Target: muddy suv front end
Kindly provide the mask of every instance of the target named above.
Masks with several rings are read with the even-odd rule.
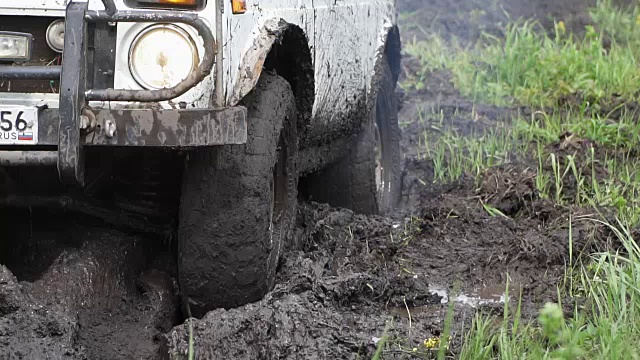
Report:
[[[214,33],[222,29],[214,29],[194,11],[158,9],[118,10],[112,0],[101,0],[105,9],[91,10],[89,2],[69,2],[62,18],[35,16],[4,15],[0,27],[0,166],[30,165],[56,165],[61,183],[81,186],[85,185],[85,152],[90,147],[144,147],[176,150],[207,146],[246,143],[246,109],[242,107],[222,107],[222,75],[219,70],[213,77],[214,67],[221,70],[221,62],[215,60],[220,48]],[[206,106],[176,100],[206,79],[211,85],[197,88],[208,90],[198,96],[207,97]],[[118,24],[130,24],[125,35],[117,32]],[[171,54],[166,48],[171,46],[176,48]],[[122,44],[129,48],[128,52],[122,51]],[[217,17],[222,11],[216,6]],[[210,0],[215,6],[219,2]]]

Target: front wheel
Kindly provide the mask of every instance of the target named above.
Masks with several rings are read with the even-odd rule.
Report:
[[[253,91],[242,101],[248,110],[248,139],[246,144],[198,150],[190,154],[184,176],[180,206],[178,239],[179,255],[179,276],[181,292],[193,316],[201,317],[211,309],[236,307],[258,300],[273,287],[277,264],[281,254],[291,236],[296,214],[298,180],[296,162],[298,148],[295,99],[288,82],[279,76],[264,73]]]

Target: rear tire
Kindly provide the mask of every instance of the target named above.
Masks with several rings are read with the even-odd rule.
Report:
[[[326,202],[334,206],[348,208],[360,213],[369,214],[386,213],[396,208],[401,192],[401,154],[399,145],[401,134],[398,124],[398,110],[395,92],[396,82],[386,58],[383,62],[376,101],[375,110],[363,129],[353,137],[349,152],[346,156],[322,170],[307,177],[304,186],[308,198],[315,201]]]
[[[298,180],[296,162],[298,148],[295,99],[288,82],[279,76],[263,73],[255,89],[242,101],[248,110],[248,139],[246,144],[202,149],[190,153],[184,176],[180,206],[178,239],[179,255],[179,276],[181,291],[192,315],[198,317],[215,308],[232,308],[258,300],[273,287],[278,261],[291,236],[296,214]]]

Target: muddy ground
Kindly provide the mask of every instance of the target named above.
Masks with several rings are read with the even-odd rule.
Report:
[[[454,324],[451,348],[454,352],[477,310],[500,314],[504,300],[522,298],[525,316],[533,316],[543,302],[555,300],[556,288],[568,262],[568,211],[538,197],[533,181],[535,165],[525,159],[487,172],[479,185],[469,178],[447,185],[434,184],[432,161],[419,157],[418,138],[430,124],[416,122],[418,110],[435,107],[445,115],[446,124],[465,134],[507,122],[514,112],[527,111],[474,104],[462,98],[452,86],[445,71],[431,75],[423,90],[405,94],[402,108],[404,164],[402,209],[386,217],[361,215],[315,203],[300,203],[297,232],[302,249],[286,254],[280,267],[276,288],[260,302],[235,309],[210,311],[203,319],[185,322],[179,301],[172,241],[126,234],[89,218],[54,213],[4,211],[2,217],[3,239],[0,248],[0,302],[0,359],[169,359],[188,352],[189,325],[193,326],[194,341],[198,359],[370,359],[386,329],[390,341],[383,358],[394,359],[429,356],[431,350],[419,345],[427,338],[441,336],[447,311],[453,303]],[[435,32],[475,42],[482,31],[499,34],[507,20],[520,17],[535,18],[548,25],[552,18],[563,19],[578,32],[588,21],[586,9],[595,1],[573,0],[561,1],[399,0],[399,10],[410,15],[403,16],[404,41]],[[573,240],[577,250],[590,251],[602,245],[604,232],[589,222],[573,224]],[[490,204],[504,213],[506,217],[488,215],[481,203]],[[584,209],[571,209],[574,216],[589,213]],[[511,291],[505,294],[507,282]]]

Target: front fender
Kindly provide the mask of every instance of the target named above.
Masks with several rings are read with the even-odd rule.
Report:
[[[277,41],[281,41],[283,34],[290,24],[281,19],[271,19],[266,21],[260,30],[251,47],[245,52],[240,63],[238,75],[227,100],[227,104],[231,106],[235,106],[255,87],[262,72],[265,61],[273,45]]]

